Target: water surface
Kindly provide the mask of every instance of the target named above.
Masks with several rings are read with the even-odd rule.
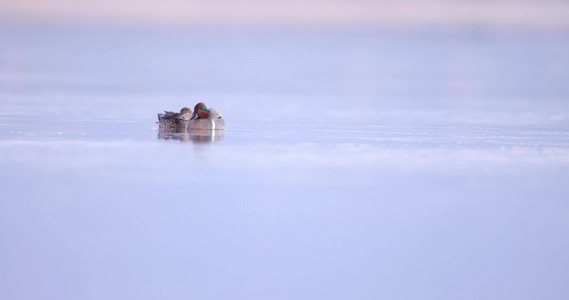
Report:
[[[0,38],[0,181],[3,195],[0,204],[0,263],[6,275],[0,281],[2,299],[379,299],[537,299],[566,299],[568,295],[569,178],[569,39],[563,35],[522,33],[509,35],[395,34],[279,34],[170,31],[35,29],[2,30]],[[156,125],[156,113],[191,106],[201,100],[222,111],[229,130],[216,136],[162,135]]]

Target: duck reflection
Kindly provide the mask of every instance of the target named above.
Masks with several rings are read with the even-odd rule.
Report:
[[[225,134],[225,130],[187,130],[187,134],[189,138],[192,142],[199,143],[207,143],[218,142],[223,140]]]
[[[210,143],[222,141],[225,134],[225,130],[187,130],[183,128],[181,129],[173,130],[159,129],[157,138],[167,140],[178,140],[182,142],[206,143]]]

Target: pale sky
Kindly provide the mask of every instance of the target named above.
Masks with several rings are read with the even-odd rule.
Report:
[[[128,0],[118,1],[102,0],[98,1],[76,0],[0,0],[0,19],[11,20],[70,21],[119,22],[136,24],[199,25],[244,26],[365,26],[369,25],[382,26],[474,26],[497,27],[550,28],[569,28],[569,3],[565,1],[538,1],[534,0],[518,1],[505,0],[493,1],[456,1],[442,0],[420,1],[407,0],[399,1],[389,1],[309,0],[305,1],[291,0],[270,0],[266,1],[254,0],[233,1],[223,0]]]

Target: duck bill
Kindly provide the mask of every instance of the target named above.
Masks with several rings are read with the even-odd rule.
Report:
[[[194,112],[191,117],[190,120],[194,120],[198,118],[198,114],[195,112]]]

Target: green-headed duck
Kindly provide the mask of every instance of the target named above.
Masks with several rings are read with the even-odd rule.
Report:
[[[187,124],[187,130],[226,130],[225,121],[221,114],[217,109],[213,108],[208,109],[204,103],[200,102],[195,106],[193,114],[190,119],[190,120]]]

